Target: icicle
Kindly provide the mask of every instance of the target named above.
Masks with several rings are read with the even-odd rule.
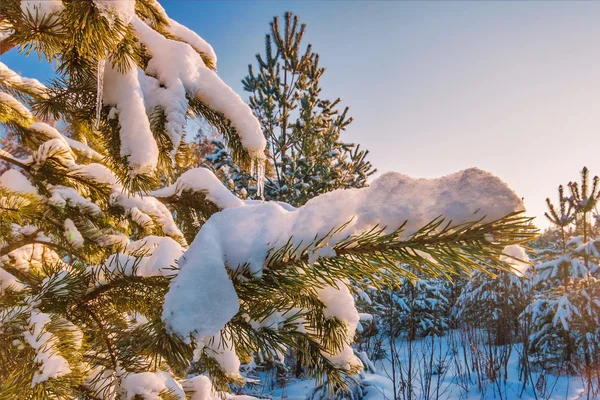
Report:
[[[264,192],[265,170],[265,165],[264,167],[265,160],[261,158],[252,158],[250,168],[250,173],[252,177],[255,177],[257,184],[257,191],[256,195],[262,200],[264,201]]]
[[[103,93],[103,89],[104,73],[106,60],[103,58],[98,60],[97,73],[97,86],[96,109],[96,114],[95,118],[94,129],[98,129],[100,121],[102,106]]]
[[[260,199],[264,201],[264,195],[265,173],[265,167],[264,160],[257,160],[256,165],[257,163],[257,194],[260,198]]]

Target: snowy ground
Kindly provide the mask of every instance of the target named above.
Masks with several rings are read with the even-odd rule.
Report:
[[[412,345],[412,361],[410,371],[413,377],[412,384],[412,396],[409,397],[408,388],[411,384],[408,379],[410,354],[411,350],[408,342],[401,340],[396,341],[396,363],[394,372],[390,358],[390,352],[388,347],[387,359],[376,361],[376,373],[365,373],[363,381],[366,387],[366,398],[370,400],[383,400],[394,399],[394,384],[392,378],[395,371],[397,394],[397,400],[446,399],[462,399],[466,400],[485,399],[563,400],[586,399],[583,380],[579,377],[543,375],[539,372],[532,373],[525,388],[519,378],[518,360],[521,346],[517,344],[510,349],[500,347],[494,348],[467,350],[468,370],[463,350],[460,346],[460,335],[455,332],[447,336],[433,342],[435,348],[433,352],[431,338],[414,341]],[[303,400],[314,386],[314,380],[292,380],[285,387],[269,388],[265,386],[256,390],[253,394],[278,399]],[[500,360],[502,356],[507,356],[506,381],[502,378],[494,380],[487,377],[492,366],[501,364],[490,359]],[[472,358],[474,352],[478,354],[479,374]],[[270,377],[261,374],[261,379],[266,382]],[[504,374],[504,367],[501,366],[499,374]],[[538,387],[534,394],[533,386]]]

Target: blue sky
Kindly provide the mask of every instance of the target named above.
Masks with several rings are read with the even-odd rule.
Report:
[[[288,10],[298,14],[307,27],[304,43],[312,43],[327,71],[322,81],[325,96],[341,97],[355,119],[343,140],[359,143],[371,151],[371,161],[382,172],[394,170],[416,177],[435,177],[473,166],[480,167],[499,176],[524,197],[530,214],[541,217],[545,209],[544,199],[549,196],[554,199],[558,184],[578,179],[578,171],[586,164],[595,175],[600,173],[600,2],[434,1],[429,2],[391,1],[372,2],[346,1],[263,2],[227,1],[161,1],[170,16],[194,30],[213,45],[217,54],[219,75],[245,98],[240,82],[255,54],[263,51],[264,39],[271,18]],[[31,57],[25,61],[13,51],[1,57],[3,62],[29,77],[49,77],[49,69]],[[546,226],[542,218],[538,218],[539,225]]]

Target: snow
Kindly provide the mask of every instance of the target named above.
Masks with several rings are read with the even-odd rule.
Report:
[[[102,266],[91,267],[90,269],[101,272],[97,279],[100,284],[104,282],[103,275],[104,271],[114,272],[118,269],[122,273],[127,276],[139,276],[143,277],[166,276],[175,274],[177,272],[173,268],[176,264],[177,260],[182,256],[184,250],[181,245],[169,237],[147,236],[142,239],[129,243],[122,253],[117,253],[110,256],[106,261],[106,265]]]
[[[234,395],[224,392],[219,392],[215,390],[209,378],[203,375],[199,375],[186,380],[182,384],[186,392],[192,396],[188,400],[257,400],[257,398],[244,395]]]
[[[152,196],[143,196],[113,191],[108,202],[112,206],[119,206],[124,208],[129,214],[137,217],[137,220],[143,222],[144,224],[148,222],[148,219],[141,217],[139,213],[143,213],[153,218],[153,224],[155,220],[166,235],[177,238],[183,242],[183,235],[175,223],[172,215],[165,205]]]
[[[139,73],[139,80],[146,104],[146,111],[149,115],[154,112],[157,107],[163,110],[166,118],[165,131],[173,145],[172,156],[179,146],[184,132],[184,126],[186,123],[186,116],[188,112],[188,102],[183,92],[165,87],[155,78],[144,74],[140,68]]]
[[[53,348],[57,343],[57,339],[49,332],[45,329],[47,324],[51,322],[50,316],[47,314],[34,309],[31,313],[29,321],[29,329],[23,332],[24,338],[36,352],[35,362],[40,364],[39,370],[35,372],[32,379],[31,388],[52,378],[55,378],[69,374],[71,371],[68,363],[65,358],[57,354]]]
[[[38,96],[43,98],[47,98],[46,87],[36,79],[26,78],[22,77],[7,67],[4,63],[0,62],[0,81],[14,88],[22,88],[26,89],[28,93],[32,93]],[[49,2],[44,1],[45,4]]]
[[[17,193],[26,193],[31,194],[38,195],[38,191],[22,173],[14,169],[9,169],[0,176],[0,187],[3,187]]]
[[[72,172],[77,175],[86,178],[94,180],[97,182],[108,185],[114,190],[120,192],[122,188],[119,184],[118,180],[112,172],[112,171],[105,166],[101,164],[95,163],[89,163],[91,164],[79,165],[75,167]]]
[[[347,286],[348,282],[336,281],[336,287],[329,286],[325,286],[321,288],[316,288],[317,295],[325,306],[323,313],[326,318],[337,318],[344,322],[346,329],[346,342],[342,350],[336,354],[324,354],[333,364],[344,369],[350,369],[354,366],[361,366],[361,362],[356,357],[350,345],[354,340],[354,335],[356,331],[360,318],[359,314],[354,305],[354,299]]]
[[[204,352],[218,363],[224,373],[232,379],[241,378],[239,373],[240,361],[235,351],[234,343],[226,337],[222,337],[220,334],[216,334],[214,337],[203,339],[204,348]]]
[[[158,158],[158,147],[152,133],[147,115],[142,91],[138,77],[138,68],[132,68],[124,74],[120,73],[112,64],[106,66],[105,70],[103,94],[103,104],[108,105],[114,105],[117,111],[120,128],[120,156],[127,157],[131,175],[148,174],[154,172]]]
[[[55,186],[49,186],[49,190],[51,194],[51,198],[48,198],[48,203],[53,206],[59,208],[63,208],[66,206],[76,208],[83,213],[89,214],[93,216],[102,217],[104,214],[98,205],[81,196],[74,188],[57,185]]]
[[[244,202],[231,193],[211,171],[201,167],[188,170],[179,177],[173,185],[153,191],[150,195],[161,198],[175,196],[181,196],[185,191],[200,192],[204,193],[207,199],[215,204],[222,209],[244,206]]]
[[[135,0],[94,0],[94,4],[100,11],[103,16],[111,22],[111,26],[113,21],[113,16],[116,16],[122,21],[126,24],[129,23],[135,14]]]
[[[60,12],[65,8],[61,0],[33,0],[31,1],[21,1],[21,9],[25,15],[30,14],[35,18],[36,22],[38,22],[45,18],[47,15]]]
[[[191,46],[197,51],[201,53],[206,57],[210,59],[216,67],[217,61],[217,57],[211,45],[203,39],[197,34],[185,26],[180,24],[176,21],[170,18],[169,19],[169,25],[168,32],[187,43]]]
[[[164,9],[157,0],[153,0],[152,4],[169,20],[169,26],[167,29],[169,33],[187,43],[197,51],[201,53],[206,57],[212,60],[213,63],[216,67],[217,61],[217,57],[211,45],[209,44],[197,34],[188,28],[174,20],[168,17]]]
[[[38,121],[31,124],[30,129],[44,135],[48,138],[51,143],[56,143],[55,146],[63,148],[74,157],[73,150],[87,158],[98,161],[102,160],[105,157],[100,154],[86,145],[76,140],[65,136],[55,128],[43,122]],[[69,161],[69,165],[73,167],[74,161]],[[58,142],[51,142],[52,140],[56,140]]]
[[[506,255],[501,256],[500,261],[509,263],[513,266],[513,271],[519,276],[524,276],[530,266],[529,262],[529,258],[525,251],[521,246],[515,245],[510,245],[505,248],[503,252]]]
[[[441,214],[456,224],[483,218],[490,221],[524,209],[522,201],[504,182],[488,173],[477,169],[469,169],[437,179],[413,179],[398,173],[384,174],[369,187],[360,189],[336,190],[313,199],[294,211],[289,211],[280,205],[268,202],[226,209],[212,216],[203,226],[188,250],[179,262],[180,272],[172,282],[164,303],[163,318],[171,330],[184,337],[194,333],[200,337],[214,335],[237,313],[239,306],[236,293],[227,273],[227,269],[236,270],[239,266],[248,264],[253,275],[259,276],[264,267],[269,249],[283,247],[292,237],[293,247],[298,247],[298,251],[315,251],[310,246],[316,235],[322,237],[345,224],[344,228],[320,244],[332,248],[350,235],[357,235],[376,226],[385,227],[385,232],[392,232],[406,222],[405,230],[401,237],[405,239]],[[352,322],[358,315],[347,318]]]
[[[155,76],[168,92],[165,99],[172,103],[179,99],[177,103],[169,107],[174,110],[185,100],[186,93],[191,94],[207,104],[211,108],[221,113],[231,121],[240,137],[243,146],[250,153],[253,158],[265,158],[263,152],[266,146],[266,141],[258,121],[253,115],[251,110],[237,94],[219,78],[217,74],[206,66],[200,56],[189,44],[167,39],[144,23],[138,17],[134,17],[132,21],[142,43],[146,45],[152,55],[145,72],[149,75]],[[179,143],[177,138],[173,136],[175,148]],[[177,59],[177,63],[172,62]]]
[[[11,274],[0,267],[0,296],[5,295],[3,294],[10,290],[13,291],[20,291],[26,288],[26,286],[18,281],[16,277]]]
[[[22,118],[27,119],[32,119],[33,117],[29,110],[20,102],[12,96],[4,92],[0,92],[0,104],[5,104],[12,109],[18,113],[19,113]]]
[[[81,234],[78,230],[74,223],[71,219],[67,218],[64,222],[64,235],[67,240],[73,247],[78,248],[83,246],[84,240]]]
[[[0,257],[0,266],[7,264],[15,268],[26,272],[31,268],[40,268],[45,264],[51,264],[60,262],[60,258],[56,252],[42,244],[37,243],[35,244],[28,244]]]
[[[188,392],[192,393],[190,400],[217,400],[219,396],[215,392],[212,383],[208,377],[200,375],[187,380],[183,384],[184,389]]]
[[[171,377],[170,373],[163,371],[153,372],[131,373],[122,378],[121,383],[121,388],[125,395],[125,399],[132,400],[137,394],[146,400],[159,400],[163,398],[159,394],[163,391],[171,390],[173,394],[182,400],[186,399],[184,390],[179,383]]]
[[[185,271],[183,279],[176,278],[171,281],[170,288],[165,298],[165,305],[163,311],[163,318],[172,331],[186,338],[193,332],[199,337],[216,336],[222,328],[239,310],[239,305],[236,293],[224,267],[224,256],[219,250],[220,246],[217,240],[218,230],[216,226],[209,226],[205,224],[189,249],[179,261],[180,275]]]

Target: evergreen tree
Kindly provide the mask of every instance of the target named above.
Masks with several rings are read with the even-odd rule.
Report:
[[[457,301],[452,315],[461,326],[488,330],[495,345],[504,345],[520,341],[519,332],[519,316],[530,302],[532,293],[531,288],[532,277],[530,273],[519,275],[496,270],[493,276],[490,271],[477,271],[466,285]]]
[[[427,182],[392,173],[380,177],[368,188],[333,192],[316,198],[291,213],[288,206],[274,202],[247,205],[229,192],[207,168],[191,168],[177,177],[187,118],[200,114],[226,137],[234,161],[245,168],[264,161],[265,137],[249,108],[215,73],[216,59],[211,47],[197,35],[170,18],[155,0],[107,1],[6,1],[2,3],[0,26],[9,33],[0,48],[15,47],[26,54],[33,53],[55,66],[57,77],[48,85],[20,76],[0,62],[0,123],[15,135],[30,156],[20,158],[2,147],[0,158],[11,166],[0,179],[0,399],[88,398],[217,399],[216,390],[226,391],[245,380],[239,371],[240,362],[260,354],[269,359],[291,346],[302,355],[303,368],[331,391],[345,390],[348,377],[361,367],[350,347],[359,318],[347,282],[369,279],[379,287],[413,276],[403,265],[419,265],[420,276],[450,276],[486,265],[508,270],[513,268],[503,249],[529,240],[535,234],[529,219],[519,214],[523,203],[501,180],[475,168]],[[42,121],[61,120],[60,130]]]
[[[571,196],[565,196],[563,185],[559,186],[559,201],[557,207],[547,198],[548,210],[546,216],[553,225],[553,229],[546,235],[551,237],[543,246],[544,250],[539,263],[535,267],[536,276],[534,280],[536,295],[521,317],[530,320],[531,328],[530,342],[533,362],[546,368],[580,374],[591,373],[592,365],[597,365],[600,354],[597,349],[600,342],[600,306],[597,301],[600,290],[598,271],[600,240],[594,236],[594,214],[598,196],[598,177],[594,177],[590,188],[587,168],[583,168],[581,185],[572,182],[568,185]]]
[[[340,137],[352,121],[352,117],[348,117],[348,107],[338,110],[341,99],[331,100],[322,98],[320,81],[326,69],[319,65],[319,55],[313,52],[310,44],[303,49],[301,43],[305,30],[305,24],[300,25],[297,17],[288,12],[284,16],[284,27],[280,26],[279,20],[276,16],[270,24],[271,33],[266,35],[266,47],[264,56],[257,54],[257,67],[249,66],[249,74],[243,80],[244,90],[251,93],[249,104],[260,122],[267,141],[267,153],[266,180],[264,184],[264,199],[276,200],[299,206],[319,194],[342,188],[359,188],[367,185],[367,178],[376,171],[366,159],[368,151],[360,150],[359,146],[342,142]],[[253,198],[261,197],[253,177],[261,171],[248,171],[235,165],[224,144],[219,144],[209,160],[217,170],[226,167],[226,181],[232,180],[232,186],[239,194]],[[245,185],[252,183],[250,189]]]

